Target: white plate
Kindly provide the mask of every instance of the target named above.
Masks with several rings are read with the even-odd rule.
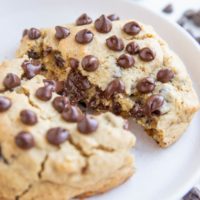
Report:
[[[96,17],[103,13],[107,14],[112,13],[117,13],[123,18],[134,18],[148,24],[152,24],[162,37],[167,40],[170,45],[179,55],[187,66],[188,70],[191,75],[197,91],[200,91],[200,59],[200,50],[194,41],[176,25],[170,23],[159,16],[131,2],[111,0],[33,0],[21,0],[15,1],[11,0],[1,1],[0,12],[0,25],[1,29],[0,36],[0,59],[9,57],[13,57],[19,41],[23,28],[32,27],[52,26],[66,23],[75,20],[81,13],[86,12],[91,16]],[[108,193],[91,199],[100,200],[178,200],[189,188],[193,186],[200,175],[200,158],[199,154],[200,150],[200,113],[196,115],[187,131],[179,141],[174,145],[167,149],[161,149],[138,127],[134,124],[134,128],[137,138],[137,144],[134,152],[136,156],[137,166],[137,171],[136,175],[120,187]]]

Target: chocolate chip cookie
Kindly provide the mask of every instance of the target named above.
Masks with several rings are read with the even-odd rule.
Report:
[[[30,36],[31,29],[23,36],[19,50],[17,52],[17,57],[21,57],[27,54],[31,59],[36,57],[30,55],[30,51],[39,58],[45,67],[46,71],[45,76],[50,77],[57,80],[64,81],[64,90],[71,103],[83,103],[86,107],[95,111],[103,112],[108,110],[118,115],[125,117],[132,117],[145,128],[146,132],[162,147],[166,147],[172,144],[181,136],[188,126],[194,114],[199,108],[199,100],[193,88],[191,80],[184,65],[177,55],[171,50],[165,41],[158,36],[151,26],[148,26],[134,20],[120,20],[115,16],[108,16],[102,15],[94,21],[87,15],[83,14],[77,19],[75,23],[64,25],[62,31],[56,27],[37,30],[37,37],[33,40]]]

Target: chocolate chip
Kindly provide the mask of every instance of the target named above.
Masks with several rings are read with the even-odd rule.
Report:
[[[60,113],[62,113],[67,106],[69,106],[69,102],[68,98],[61,96],[57,96],[59,97],[55,97],[55,98],[52,103],[52,104],[55,109],[56,110]]]
[[[105,98],[109,99],[114,95],[118,93],[124,93],[125,91],[125,87],[124,83],[120,80],[118,79],[114,79],[116,80],[111,81],[108,85],[104,92],[104,94]]]
[[[33,50],[29,50],[28,53],[28,57],[34,59],[39,59],[41,56],[40,52],[36,52]]]
[[[120,115],[121,111],[122,113],[122,108],[121,104],[117,102],[113,102],[112,108],[112,112],[117,115]]]
[[[4,79],[3,84],[6,89],[10,89],[9,90],[14,88],[20,85],[21,83],[21,82],[20,78],[16,75],[12,73],[8,73]]]
[[[43,80],[45,86],[51,86],[52,87],[52,91],[53,91],[59,94],[62,94],[64,90],[64,81],[59,81],[44,79],[46,80]]]
[[[55,62],[56,66],[60,67],[60,68],[64,67],[65,63],[65,61],[62,57],[60,52],[55,52],[54,55]]]
[[[116,51],[122,51],[124,49],[124,45],[123,40],[114,35],[106,39],[106,44],[109,49]]]
[[[41,64],[37,61],[34,60],[30,61],[24,61],[22,65],[22,67],[24,71],[24,76],[28,79],[30,79],[34,77],[35,76],[40,73],[41,69]]]
[[[76,21],[76,25],[79,26],[83,25],[90,24],[92,23],[92,19],[85,13],[83,14],[79,17],[78,18]]]
[[[139,56],[143,61],[148,62],[154,60],[155,56],[155,53],[150,49],[146,47],[146,48],[141,49],[139,52]]]
[[[35,142],[33,137],[31,133],[25,131],[21,131],[15,138],[15,142],[18,147],[24,150],[26,150],[30,149],[35,146]]]
[[[77,127],[78,131],[84,134],[89,134],[97,130],[98,126],[98,124],[97,120],[89,116],[84,116],[86,117],[82,118],[82,120],[78,122]]]
[[[12,104],[10,99],[6,97],[2,96],[0,96],[0,112],[4,112],[8,110],[11,106]]]
[[[56,30],[55,37],[59,40],[63,39],[69,36],[70,34],[70,30],[68,28],[60,26],[56,26],[55,29]]]
[[[153,78],[149,77],[145,78],[144,78],[139,81],[136,86],[138,91],[142,93],[149,93],[153,91],[155,87],[155,82]]]
[[[24,29],[22,35],[22,37],[26,36],[28,33],[28,29]]]
[[[158,71],[157,76],[157,80],[163,83],[166,83],[170,81],[174,78],[174,72],[172,70],[168,69],[162,69]]]
[[[173,12],[173,5],[172,4],[168,4],[168,5],[164,7],[162,11],[165,13],[169,14]]]
[[[85,44],[89,43],[93,40],[93,36],[94,36],[92,32],[91,31],[87,29],[84,29],[80,31],[76,34],[75,38],[76,42],[80,43],[81,44]]]
[[[183,15],[185,17],[188,19],[192,19],[193,17],[196,13],[196,11],[192,9],[189,9],[185,11]]]
[[[82,60],[81,64],[82,64],[83,69],[89,72],[93,72],[93,71],[97,70],[97,69],[99,66],[99,61],[97,57],[90,55],[85,56]]]
[[[81,120],[83,115],[82,114],[81,110],[77,107],[75,106],[69,106],[66,108],[65,109],[62,114],[62,117],[65,121],[70,122],[77,122]]]
[[[136,103],[130,111],[131,116],[137,119],[139,119],[145,116],[144,110],[142,106],[140,104]]]
[[[121,67],[127,69],[125,68],[129,68],[132,67],[135,63],[135,62],[134,58],[130,55],[126,54],[122,54],[117,60],[117,64]]]
[[[69,138],[69,134],[67,130],[63,128],[57,127],[56,128],[52,128],[48,130],[46,137],[47,141],[51,144],[57,146],[63,143]]]
[[[41,34],[40,30],[39,30],[35,28],[31,28],[28,32],[28,36],[30,40],[35,40],[39,38],[40,38]]]
[[[73,58],[69,58],[69,64],[72,69],[77,69],[79,65],[79,61],[77,59]]]
[[[38,88],[35,94],[37,98],[43,101],[49,101],[52,97],[52,95],[53,89],[51,85],[47,85],[49,86],[46,86]]]
[[[119,16],[115,14],[110,14],[112,15],[108,15],[107,18],[112,21],[116,21],[121,19],[120,18]]]
[[[137,35],[141,30],[141,28],[139,24],[133,21],[126,23],[123,28],[124,32],[130,35]]]
[[[110,20],[104,15],[101,15],[95,22],[95,24],[94,24],[97,31],[101,33],[106,33],[110,32],[112,28],[112,24]]]
[[[157,95],[153,95],[148,98],[145,105],[145,112],[147,116],[151,116],[152,114],[156,112],[156,113],[160,111],[159,110],[163,104],[164,102],[164,97],[160,95],[156,94]]]
[[[195,187],[191,189],[183,198],[183,200],[200,200],[200,190],[197,188]]]
[[[126,50],[129,54],[134,55],[138,53],[139,53],[139,49],[140,51],[139,46],[138,44],[134,42],[131,42],[127,44],[126,49]]]
[[[65,82],[65,92],[67,96],[69,96],[70,100],[71,101],[69,102],[76,103],[83,99],[87,97],[86,91],[91,88],[91,85],[86,76],[83,76],[80,72],[72,70],[71,70],[68,76],[66,81]]]
[[[194,24],[198,27],[200,27],[200,11],[199,11],[193,16],[192,20]]]
[[[36,113],[30,110],[26,109],[24,111],[23,109],[20,113],[20,118],[23,123],[27,125],[34,125],[38,122],[37,117],[37,115],[35,114]]]

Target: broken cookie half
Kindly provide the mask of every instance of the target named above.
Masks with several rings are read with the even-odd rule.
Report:
[[[39,61],[33,60],[26,58],[12,60],[3,62],[0,66],[0,127],[0,178],[1,182],[0,199],[9,200],[28,200],[32,199],[43,200],[65,200],[80,196],[84,197],[105,192],[119,185],[128,179],[135,172],[134,159],[130,151],[135,144],[135,138],[133,134],[127,130],[127,124],[125,120],[108,112],[97,115],[84,114],[77,106],[70,103],[68,97],[62,96],[63,92],[62,82],[48,79],[42,75],[45,71]]]
[[[108,110],[118,115],[125,117],[133,117],[161,147],[167,147],[176,141],[184,132],[190,123],[193,116],[199,108],[199,101],[189,76],[184,65],[177,55],[171,51],[166,42],[161,39],[155,32],[152,27],[143,24],[134,20],[118,20],[118,17],[113,21],[103,15],[93,22],[88,16],[85,15],[77,19],[76,23],[53,27],[39,30],[34,28],[27,30],[23,36],[20,46],[17,52],[17,57],[22,57],[27,54],[30,58],[41,60],[46,71],[46,76],[60,81],[64,81],[65,92],[72,103],[82,103],[88,108],[99,112],[103,112]]]

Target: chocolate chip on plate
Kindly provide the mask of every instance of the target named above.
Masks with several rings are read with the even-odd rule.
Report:
[[[159,112],[160,109],[164,103],[164,97],[160,95],[156,94],[151,96],[147,99],[145,106],[145,112],[147,116],[151,116],[154,112],[155,113]]]
[[[67,106],[69,106],[69,101],[67,97],[59,96],[57,97],[55,97],[52,103],[52,104],[55,109],[56,110],[60,113],[62,113]]]
[[[41,34],[40,30],[35,28],[31,28],[28,32],[28,36],[30,40],[35,40],[39,38],[40,38]]]
[[[191,189],[183,198],[183,200],[200,200],[200,190],[197,188],[195,187]]]
[[[183,16],[187,18],[188,19],[192,19],[193,17],[196,13],[196,11],[192,9],[190,9],[186,10],[183,14]]]
[[[8,110],[11,106],[12,104],[10,99],[6,97],[2,96],[0,96],[0,112],[4,112]]]
[[[33,137],[31,133],[24,131],[22,131],[16,135],[15,140],[16,145],[20,148],[24,150],[28,150],[35,146],[35,142]]]
[[[93,71],[97,70],[97,69],[99,66],[99,62],[98,58],[92,55],[89,55],[85,56],[82,60],[81,64],[84,70],[89,72],[93,72]]]
[[[41,65],[39,61],[33,60],[31,61],[25,61],[23,62],[22,67],[24,71],[24,75],[27,79],[31,79],[32,78],[41,72]]]
[[[141,28],[139,24],[134,21],[133,21],[126,23],[123,28],[124,32],[130,35],[137,35],[141,30]]]
[[[138,51],[140,50],[139,45],[135,42],[131,42],[127,44],[126,49],[126,50],[129,54],[134,55],[140,52]]]
[[[57,146],[63,143],[69,138],[69,134],[67,130],[63,128],[59,127],[55,127],[57,128],[52,128],[47,131],[47,133],[46,138],[49,143],[53,145]]]
[[[90,24],[92,23],[92,19],[85,13],[83,14],[79,17],[78,18],[76,21],[76,25],[79,26],[83,25]]]
[[[169,4],[165,6],[162,11],[165,13],[170,14],[172,13],[174,9],[172,4]]]
[[[8,88],[9,90],[14,88],[20,85],[21,84],[21,80],[20,79],[17,75],[12,73],[8,73],[4,79],[3,84],[7,90]]]
[[[107,33],[111,31],[112,27],[112,23],[105,15],[101,15],[95,22],[95,27],[98,32],[103,33]]]
[[[174,72],[172,70],[168,69],[162,69],[158,71],[157,76],[157,80],[163,83],[166,83],[170,81],[174,78]]]
[[[35,94],[37,98],[43,101],[48,101],[52,98],[53,88],[51,85],[46,85],[48,86],[41,87],[37,89]]]
[[[77,43],[84,44],[90,43],[93,39],[94,34],[89,30],[88,29],[84,29],[80,31],[76,34],[75,39]]]
[[[70,30],[68,28],[60,26],[56,26],[55,29],[56,30],[55,37],[59,40],[63,39],[69,36],[70,34]]]
[[[30,110],[26,109],[25,109],[21,111],[20,114],[20,118],[23,123],[27,125],[35,125],[38,121],[36,113]]]
[[[78,131],[81,133],[85,134],[89,134],[97,130],[98,126],[98,124],[97,120],[92,117],[91,117],[87,115],[86,116],[82,118],[82,120],[78,122],[77,127]]]
[[[117,60],[117,64],[121,67],[127,69],[125,68],[130,68],[131,67],[135,64],[135,60],[134,60],[133,56],[132,56],[128,54],[122,54]]]
[[[120,80],[118,79],[114,79],[116,80],[111,81],[106,88],[104,92],[104,94],[105,98],[109,99],[115,94],[120,93],[124,93],[125,91],[125,87],[124,83]]]
[[[146,78],[141,79],[137,84],[136,86],[138,91],[142,93],[149,93],[153,91],[155,87],[155,81],[154,79],[150,77],[146,77]]]
[[[73,69],[77,69],[79,65],[79,61],[77,59],[73,58],[69,58],[69,66]]]
[[[65,121],[70,122],[77,122],[81,120],[83,116],[83,115],[81,111],[78,107],[74,106],[69,106],[67,107],[66,107],[62,113],[62,117]]]
[[[108,19],[112,21],[116,21],[121,19],[120,18],[118,15],[114,14],[111,14],[107,16]]]
[[[124,44],[123,40],[114,35],[106,39],[106,44],[108,48],[114,51],[122,51],[124,48]]]
[[[150,48],[146,47],[142,49],[139,51],[139,56],[141,59],[142,60],[146,62],[148,62],[154,60],[155,56],[155,54]]]

